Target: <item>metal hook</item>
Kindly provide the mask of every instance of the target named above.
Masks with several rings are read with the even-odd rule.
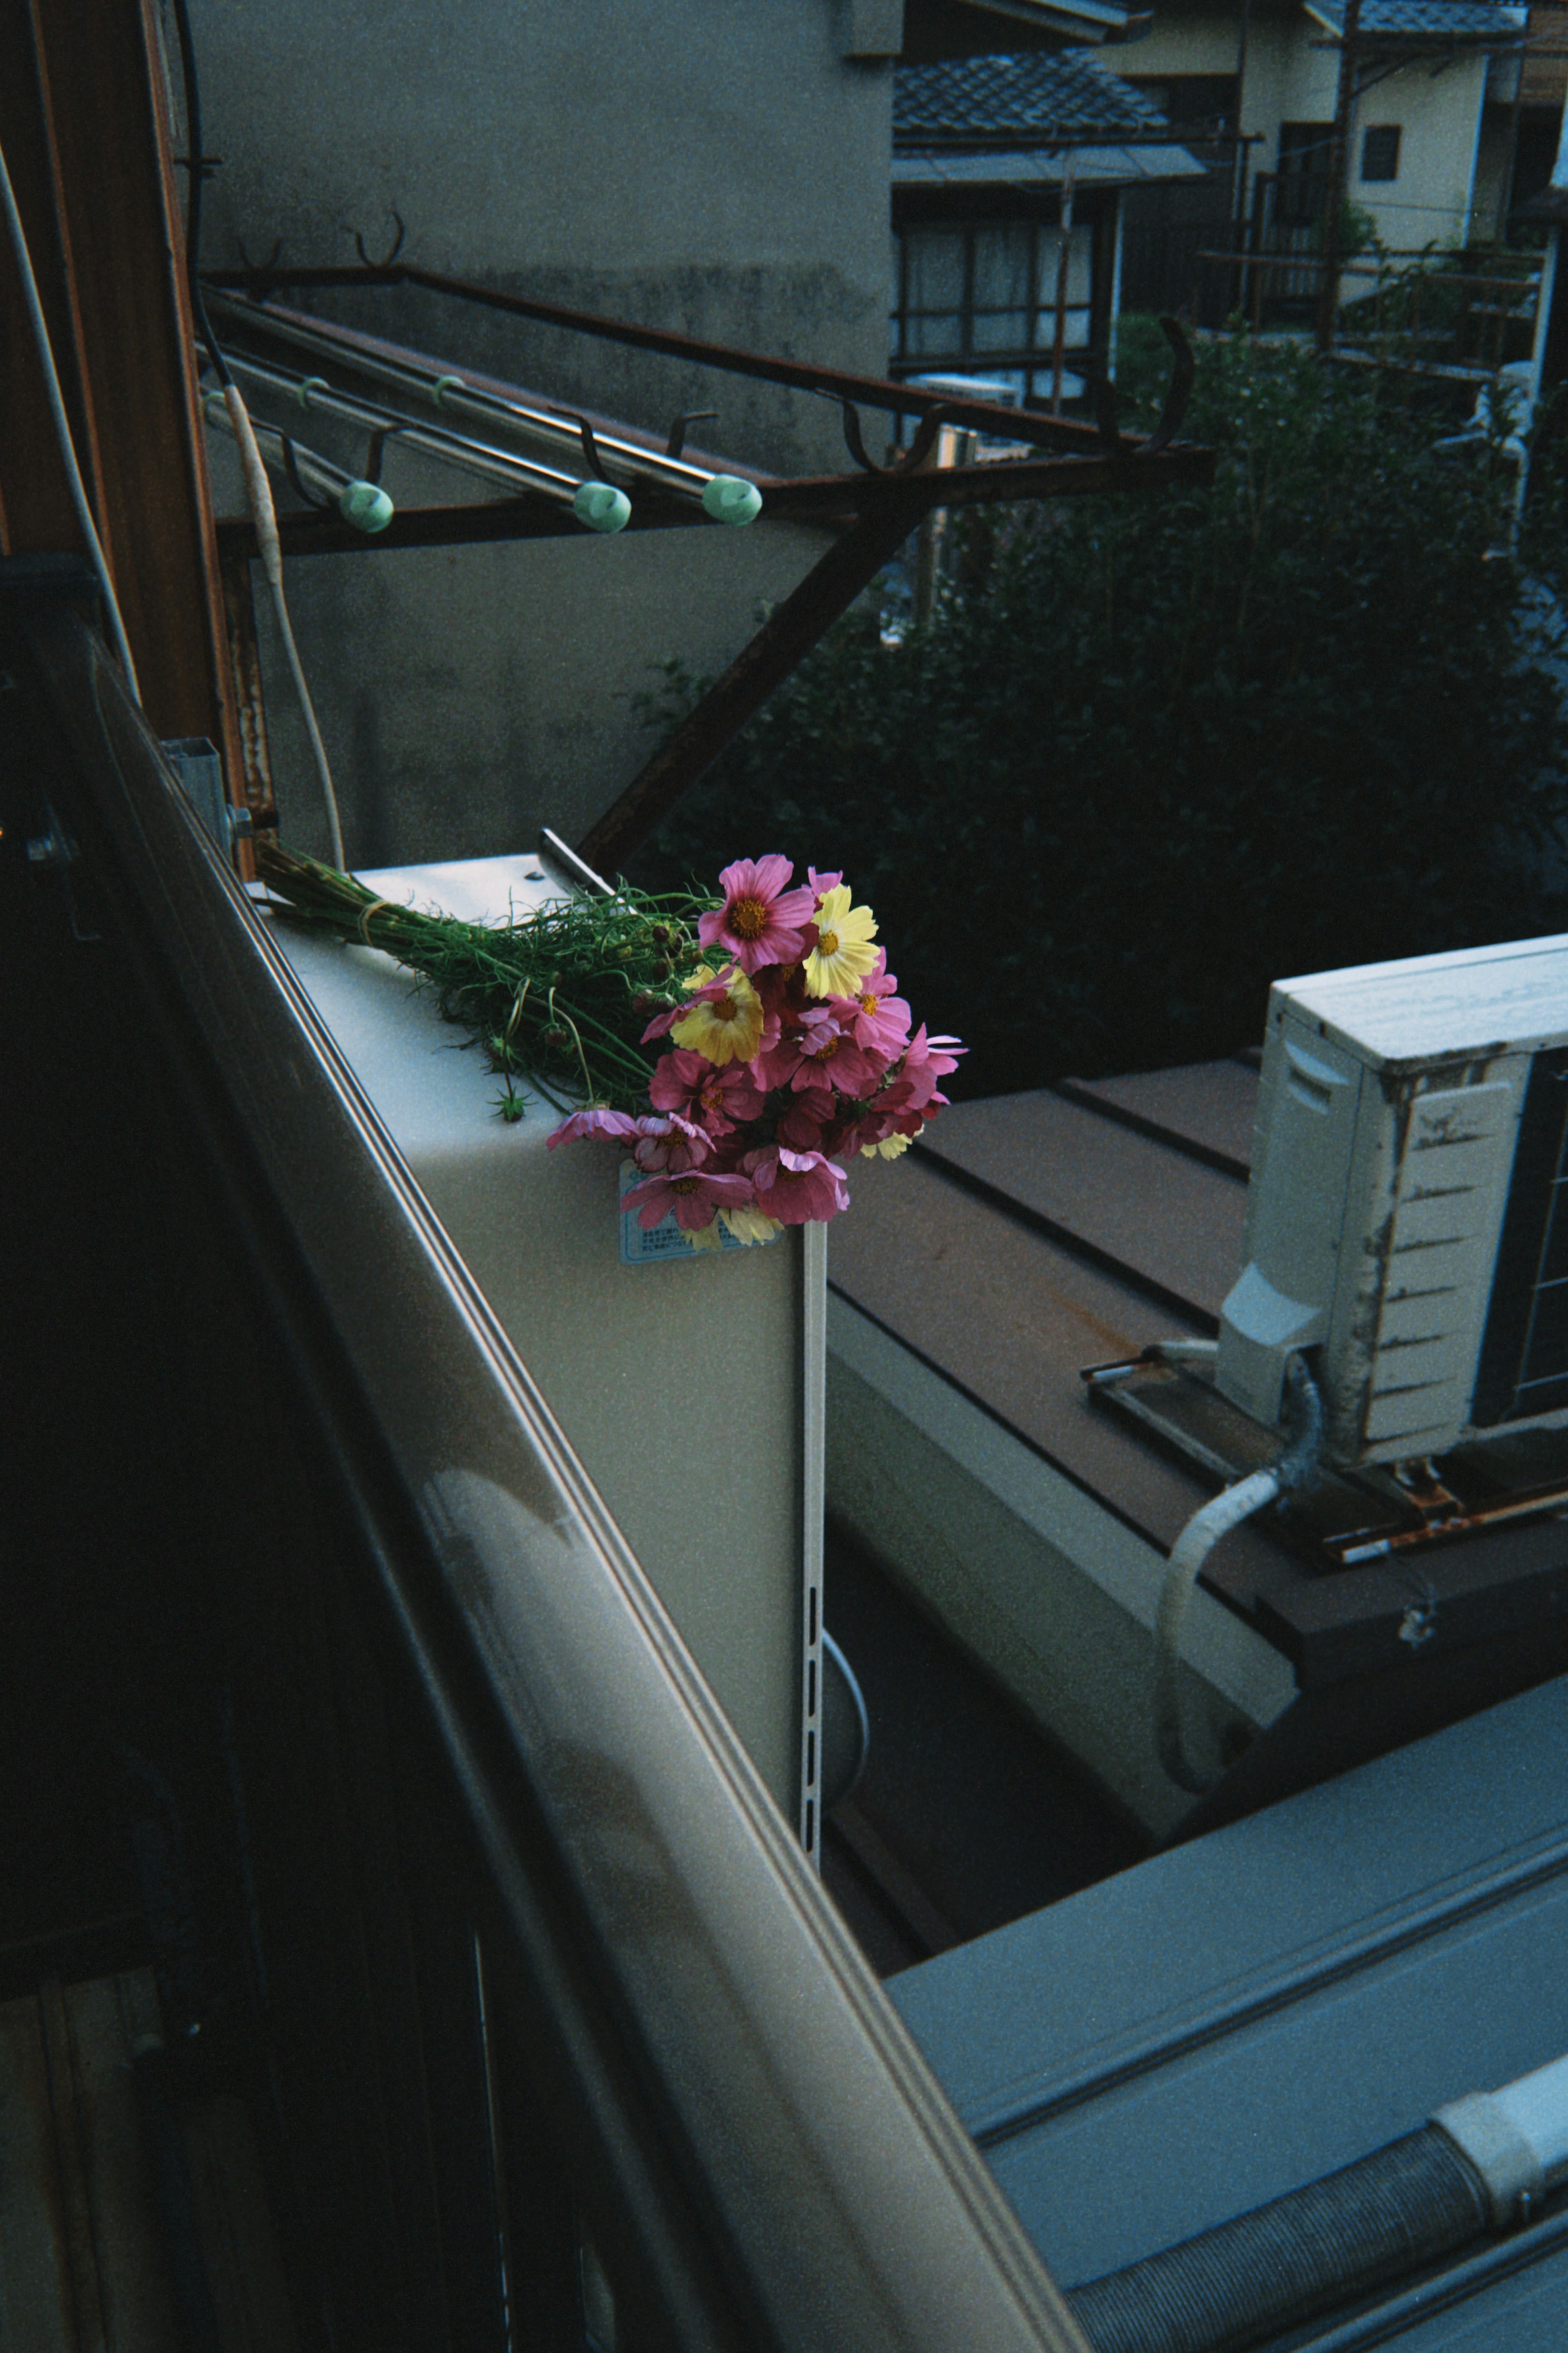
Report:
[[[665,455],[671,459],[679,459],[684,449],[687,427],[693,422],[714,418],[721,413],[714,410],[684,412],[676,416],[670,424]]]
[[[591,478],[608,484],[610,480],[600,459],[591,424],[582,413],[553,407],[549,413],[577,427],[584,456]]]
[[[863,470],[874,475],[892,470],[872,459],[866,449],[857,408],[846,396],[826,386],[809,385],[801,388],[834,402],[840,407],[845,441],[852,459]]]
[[[1173,355],[1173,373],[1163,408],[1154,432],[1139,453],[1145,458],[1158,453],[1173,438],[1184,417],[1195,377],[1195,363],[1192,346],[1179,321],[1173,316],[1162,315],[1159,323]]]
[[[275,240],[272,249],[265,263],[258,264],[252,261],[243,240],[237,234],[235,241],[244,269],[249,273],[264,278],[278,267],[283,248],[283,241],[280,237]]]
[[[374,430],[369,438],[365,470],[362,479],[380,488],[384,450],[386,443],[410,429],[406,425],[397,425]]]
[[[942,427],[951,420],[953,411],[951,404],[940,403],[921,417],[909,448],[897,470],[911,474],[920,470],[935,445]]]
[[[361,262],[368,268],[378,269],[388,269],[395,263],[402,250],[406,237],[406,227],[395,206],[389,210],[396,227],[396,235],[391,248],[380,261],[373,261],[366,250],[363,232],[355,231],[355,242]]]
[[[845,441],[854,461],[864,470],[875,474],[889,470],[871,459],[865,446],[858,410],[852,403],[839,396]]]
[[[1092,406],[1095,424],[1104,454],[1113,459],[1121,459],[1134,454],[1121,434],[1114,387],[1110,379],[1085,356],[1074,353],[1073,369],[1085,385]]]
[[[279,438],[289,480],[297,494],[307,506],[321,511],[329,509],[332,503],[330,500],[314,495],[307,487],[299,470],[294,443],[289,435],[280,434]]]

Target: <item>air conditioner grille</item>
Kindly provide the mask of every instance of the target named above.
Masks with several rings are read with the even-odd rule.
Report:
[[[1568,1408],[1568,1048],[1537,1053],[1526,1094],[1471,1415],[1479,1429]]]

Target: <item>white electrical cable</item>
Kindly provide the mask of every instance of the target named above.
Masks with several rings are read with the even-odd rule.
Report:
[[[232,382],[225,387],[224,397],[239,450],[260,560],[268,583],[322,790],[335,866],[343,871],[346,865],[341,817],[327,756],[292,630],[283,586],[281,553],[269,481],[243,397]]]
[[[141,704],[139,682],[114,588],[82,480],[32,264],[4,152],[0,148],[0,195],[22,284],[23,294],[45,381],[47,395],[73,502],[104,597],[115,646],[133,699]]]

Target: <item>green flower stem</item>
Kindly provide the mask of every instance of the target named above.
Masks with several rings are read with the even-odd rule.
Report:
[[[435,992],[442,1016],[468,1029],[509,1082],[503,1114],[516,1117],[510,1076],[525,1073],[552,1103],[557,1089],[633,1113],[647,1112],[648,1080],[661,1047],[644,1048],[640,1039],[654,1009],[680,1001],[682,981],[700,962],[695,922],[708,902],[688,892],[655,896],[624,888],[613,897],[564,901],[515,923],[477,924],[388,903],[352,877],[303,855],[264,841],[258,843],[258,869],[270,893],[293,918],[352,944],[374,945],[390,955]]]

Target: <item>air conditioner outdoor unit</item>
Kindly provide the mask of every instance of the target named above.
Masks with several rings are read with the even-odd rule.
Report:
[[[1278,983],[1270,997],[1242,1273],[1225,1303],[1216,1370],[1219,1392],[1263,1424],[1279,1421],[1286,1363],[1305,1351],[1325,1401],[1325,1461],[1342,1469],[1426,1457],[1519,1429],[1568,1424],[1568,934],[1333,972]]]

